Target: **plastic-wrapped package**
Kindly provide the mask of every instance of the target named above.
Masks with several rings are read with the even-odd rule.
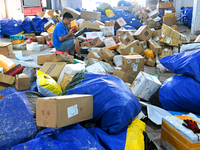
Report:
[[[114,56],[113,60],[117,68],[118,67],[122,67],[122,55],[117,55],[115,56]]]
[[[33,69],[29,67],[25,67],[23,71],[23,73],[29,76],[30,78],[30,82],[34,82],[35,80],[35,76],[34,78],[35,74],[35,73]]]
[[[0,55],[0,67],[2,67],[4,72],[4,73],[16,66],[13,61],[1,54]]]
[[[101,61],[100,62],[101,66],[103,67],[108,74],[113,74],[115,70],[111,65],[105,62]]]

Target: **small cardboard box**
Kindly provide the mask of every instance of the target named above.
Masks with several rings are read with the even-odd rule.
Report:
[[[37,57],[37,63],[38,65],[42,65],[46,62],[57,62],[57,59],[56,54],[50,54],[46,55],[41,55]]]
[[[97,63],[95,63],[87,67],[86,66],[86,71],[89,72],[99,74],[106,74],[106,71],[103,67],[98,61]]]
[[[88,28],[87,32],[89,32],[92,31],[90,32],[95,31],[100,31],[100,27],[99,24],[93,23],[89,21],[83,21],[79,27],[79,31],[80,30],[85,27],[89,27]]]
[[[159,37],[162,35],[162,30],[157,30],[153,31],[153,33],[152,38]]]
[[[128,32],[132,32],[133,34],[137,31],[135,30],[127,30],[121,29],[120,31],[120,29],[116,31],[116,42],[120,42],[121,41],[120,38],[125,34]]]
[[[0,54],[4,55],[5,56],[9,56],[7,55],[13,54],[13,48],[11,43],[9,42],[1,42],[0,45]]]
[[[135,39],[133,36],[134,34],[130,31],[131,32],[127,32],[122,36],[120,37],[122,38],[120,38],[122,42],[123,43],[127,45],[133,42]]]
[[[136,40],[131,43],[123,47],[121,47],[121,54],[124,55],[129,55],[130,53],[134,53],[141,54],[143,52],[143,48],[141,44],[138,40]]]
[[[16,81],[15,86],[18,91],[20,91],[27,90],[31,88],[30,83],[30,77],[27,75],[23,73],[22,74],[16,75]]]
[[[41,71],[49,75],[56,81],[57,81],[59,77],[62,70],[67,63],[65,62],[45,62],[44,65],[40,68],[40,72]]]
[[[156,22],[151,18],[147,19],[147,22],[146,23],[149,28],[155,28],[156,26]]]
[[[135,37],[143,41],[145,41],[149,40],[153,33],[147,25],[143,26],[141,26],[134,34]]]
[[[160,59],[167,56],[172,55],[172,48],[167,46],[161,46],[162,48],[162,52],[163,53],[159,54],[159,59]]]
[[[161,53],[162,52],[162,48],[157,42],[153,41],[151,42],[149,42],[150,48],[150,49],[154,51],[154,53]]]
[[[45,38],[42,36],[36,36],[36,41],[37,39],[38,44],[45,44]]]
[[[122,59],[122,70],[127,72],[130,73],[139,73],[140,71],[144,71],[144,57],[143,57],[140,55],[125,55],[127,56],[123,56]]]
[[[46,31],[53,25],[54,25],[56,24],[52,21],[54,20],[49,20],[44,26],[44,30]]]
[[[62,90],[65,91],[66,86],[71,82],[74,76],[69,74],[65,73],[62,80],[61,85]]]
[[[96,20],[101,21],[101,12],[86,11],[81,11],[81,19],[83,19],[87,21],[94,20],[92,19]]]
[[[4,74],[0,74],[0,83],[8,84],[9,85],[13,85],[15,81],[15,77]]]
[[[124,71],[119,70],[115,70],[113,74],[115,76],[120,78],[125,82],[132,84],[134,80],[137,75],[131,74],[132,73],[127,73]]]
[[[115,20],[110,20],[110,26],[115,26]]]
[[[92,58],[100,60],[100,61],[103,60],[99,54],[99,51],[101,50],[96,49],[94,50],[90,50],[87,56],[88,59]]]
[[[85,47],[85,46],[90,48],[94,47],[97,47],[105,44],[99,39],[101,38],[98,37],[90,41],[82,43],[81,46],[84,47]]]
[[[153,67],[155,66],[156,60],[155,58],[150,57],[147,61],[147,63],[146,64]]]
[[[87,120],[92,119],[93,115],[93,96],[91,95],[66,95],[66,96],[46,97],[42,98],[38,98],[36,101],[36,120],[37,126],[43,127],[54,128],[58,128],[66,126],[83,121]]]
[[[119,29],[121,27],[125,26],[127,24],[125,20],[121,17],[122,18],[117,19],[115,22],[115,29]]]
[[[105,38],[104,41],[105,46],[108,48],[114,46],[116,46],[117,45],[113,38],[114,37],[108,37],[110,38]]]
[[[147,41],[140,41],[142,48],[143,46],[143,51],[147,49],[148,48],[147,45]]]
[[[148,101],[150,97],[154,94],[161,85],[161,82],[156,78],[158,77],[153,76],[141,71],[137,76],[135,80],[131,86],[131,90],[133,94],[137,97],[141,98]]]
[[[81,13],[72,8],[68,7],[65,7],[63,10],[62,17],[66,11],[67,12],[68,12],[72,14],[73,18],[73,19],[77,19],[80,18],[81,14]]]
[[[111,52],[108,48],[104,47],[103,49],[102,47],[99,53],[99,54],[101,57],[101,59],[102,57],[104,61],[105,60],[107,62],[111,61],[115,55],[113,55],[115,54]]]
[[[163,19],[163,23],[169,26],[172,26],[174,22],[174,17],[165,17],[164,15]]]

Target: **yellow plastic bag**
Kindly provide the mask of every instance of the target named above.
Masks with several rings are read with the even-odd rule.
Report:
[[[145,131],[146,124],[140,120],[136,118],[135,118],[132,123],[128,126],[126,138],[125,150],[144,150],[145,148],[144,138],[143,131]]]
[[[73,20],[71,23],[71,28],[75,28],[77,31],[78,27],[78,24],[76,20]]]
[[[52,78],[48,75],[38,70],[37,71],[37,86],[38,90],[42,95],[47,97],[56,96],[62,93],[62,90],[60,85]]]
[[[148,60],[151,56],[152,57],[154,58],[155,56],[153,50],[148,50],[150,49],[144,51],[145,55],[145,56]]]
[[[111,17],[115,16],[115,15],[111,9],[106,9],[105,12],[107,17]]]
[[[8,58],[1,54],[0,55],[0,67],[4,67],[3,68],[4,73],[16,66],[13,61],[12,61]]]

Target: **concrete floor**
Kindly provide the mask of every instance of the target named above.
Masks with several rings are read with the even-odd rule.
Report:
[[[147,120],[146,123],[146,131],[148,135],[154,142],[158,148],[159,150],[163,150],[162,146],[161,145],[161,126],[158,126],[153,123],[149,120]],[[157,74],[159,75],[159,79],[162,83],[167,79],[175,75],[174,73],[160,73],[159,69],[158,69],[155,67],[145,66],[145,67],[144,71],[148,73],[152,73]],[[38,55],[49,54],[51,49],[49,48],[48,48],[44,50],[39,52],[32,51],[22,50],[23,56],[31,56],[33,59],[32,63],[37,63],[37,57]],[[181,31],[186,30],[186,32],[182,33],[182,34],[186,35],[188,39],[190,38],[191,34],[191,30],[187,27],[182,25],[178,25],[178,31]],[[2,38],[1,40],[0,38],[0,42],[10,42],[10,39],[8,38]],[[196,37],[198,36],[193,36]]]

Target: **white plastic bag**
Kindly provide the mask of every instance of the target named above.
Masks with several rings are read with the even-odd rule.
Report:
[[[114,56],[113,60],[115,65],[117,66],[115,67],[122,67],[122,55],[118,55]]]
[[[85,72],[85,64],[81,64],[80,63],[76,64],[69,64],[65,65],[65,66],[62,71],[57,82],[60,86],[62,80],[65,73],[72,75],[75,75],[79,72]]]
[[[103,35],[106,36],[114,36],[114,26],[100,26],[101,32],[103,32]]]

